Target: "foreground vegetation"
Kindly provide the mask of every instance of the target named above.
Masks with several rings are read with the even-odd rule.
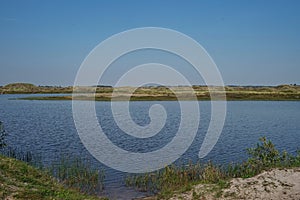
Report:
[[[36,170],[36,173],[40,173],[46,176],[50,177],[54,177],[56,182],[65,188],[67,188],[78,192],[78,193],[90,195],[99,195],[104,188],[104,178],[105,178],[103,170],[97,170],[92,167],[90,162],[86,160],[84,162],[82,158],[70,155],[63,155],[49,166],[44,166],[41,161],[41,158],[32,154],[30,151],[25,151],[18,149],[5,146],[7,147],[0,148],[1,162],[6,162],[4,161],[10,158],[10,162],[12,163],[16,160],[23,162],[25,166],[32,167]],[[19,170],[18,168],[21,164],[15,166],[17,167],[10,170]],[[0,175],[6,174],[4,173],[0,172]],[[24,176],[28,176],[25,173]]]
[[[5,157],[0,154],[0,199],[47,199],[51,200],[56,199],[72,199],[76,200],[89,199],[100,199],[95,196],[85,195],[81,193],[76,190],[70,188],[66,189],[63,185],[43,171],[41,171],[29,165],[24,162],[11,158]]]
[[[91,163],[81,158],[70,155],[64,155],[50,166],[45,167],[38,156],[34,155],[30,152],[8,146],[5,141],[7,134],[3,128],[2,122],[0,120],[0,199],[79,199],[99,199],[99,192],[101,192],[104,186],[104,172],[92,168]]]
[[[71,93],[75,91],[82,94],[76,97],[77,100],[87,100],[108,101],[115,100],[119,101],[126,100],[130,94],[130,100],[135,101],[172,101],[177,100],[177,95],[183,100],[191,100],[192,98],[191,89],[193,89],[198,100],[210,100],[211,98],[207,86],[198,86],[196,85],[191,88],[186,86],[173,86],[169,88],[162,86],[153,86],[141,87],[135,90],[133,87],[125,87],[113,88],[109,86],[74,87],[44,86],[36,86],[31,84],[15,83],[0,87],[0,94],[41,93]],[[227,100],[289,100],[300,101],[300,86],[296,85],[280,85],[278,86],[226,86],[225,88]],[[72,100],[72,95],[65,95],[67,96],[26,97],[20,99],[35,100]],[[212,91],[215,95],[220,97],[224,96],[223,92],[220,87],[214,86],[216,87],[212,87]],[[111,96],[113,91],[118,93],[118,95],[114,97]],[[96,95],[90,95],[96,90]]]
[[[252,177],[262,172],[262,171],[274,168],[283,168],[300,167],[300,151],[297,152],[297,155],[292,155],[285,152],[279,152],[274,146],[272,142],[263,137],[255,148],[246,149],[250,157],[245,162],[237,164],[230,164],[226,166],[215,165],[211,162],[203,165],[199,163],[194,164],[190,163],[189,165],[180,167],[173,165],[165,168],[154,173],[150,173],[141,175],[131,175],[126,178],[126,182],[127,186],[136,188],[136,189],[144,191],[150,191],[157,195],[158,198],[170,198],[175,192],[179,193],[191,190],[193,185],[200,184],[214,184],[209,190],[214,191],[216,198],[222,196],[222,189],[223,189],[229,186],[229,180],[233,178],[247,178]]]

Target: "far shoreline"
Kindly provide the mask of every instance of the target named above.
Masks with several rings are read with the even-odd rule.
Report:
[[[39,101],[71,101],[73,100],[72,96],[35,96],[33,97],[12,98],[9,98],[9,100],[25,100],[34,101],[32,100]],[[175,97],[168,97],[164,96],[158,97],[149,96],[140,98],[138,97],[134,97],[134,96],[130,98],[130,101],[194,101],[194,99],[190,98],[183,98],[179,100]],[[253,98],[226,98],[225,100],[227,101],[300,101],[300,99],[296,99],[276,98],[255,98],[251,97]],[[80,97],[78,98],[74,98],[74,100],[81,101],[100,101],[105,102],[116,101],[114,102],[121,101],[128,101],[127,97],[126,99],[121,97],[112,98],[104,97],[98,97],[94,98],[90,97]],[[197,98],[197,101],[225,101],[223,100],[225,99],[216,99],[212,100],[209,98],[200,98]]]
[[[176,101],[180,100],[187,101],[195,100],[202,101],[218,100],[237,101],[300,101],[300,86],[295,84],[291,85],[265,86],[223,86],[225,87],[217,86],[193,85],[194,86],[144,86],[136,88],[127,86],[114,88],[110,86],[99,85],[97,86],[78,86],[74,87],[70,86],[69,87],[51,86],[38,86],[28,83],[15,83],[0,87],[0,94],[45,94],[50,96],[31,96],[12,99],[25,100],[74,100],[119,101]],[[76,98],[72,97],[73,92],[76,93]],[[211,98],[211,94],[213,94],[213,98]]]

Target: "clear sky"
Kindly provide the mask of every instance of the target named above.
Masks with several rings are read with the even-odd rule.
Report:
[[[205,48],[217,64],[226,84],[255,85],[270,85],[300,83],[300,1],[296,0],[247,0],[222,0],[216,1],[212,0],[202,1],[146,0],[114,1],[110,0],[80,1],[55,0],[43,1],[0,0],[0,85],[16,82],[28,82],[40,85],[72,85],[77,71],[82,61],[97,44],[112,35],[128,29],[151,26],[169,28],[179,31],[195,39]]]

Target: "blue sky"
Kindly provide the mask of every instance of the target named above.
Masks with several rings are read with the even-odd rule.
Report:
[[[300,84],[300,1],[252,0],[186,1],[137,0],[125,1],[69,1],[65,0],[35,1],[28,0],[24,1],[0,0],[0,85],[16,82],[29,82],[39,85],[72,85],[77,71],[84,59],[93,48],[102,41],[112,35],[133,28],[151,26],[169,28],[179,31],[195,39],[207,50],[216,63],[226,84],[247,85],[271,85],[295,83]]]

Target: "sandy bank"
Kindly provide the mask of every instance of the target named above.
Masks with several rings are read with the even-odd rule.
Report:
[[[239,178],[235,178],[230,181],[229,187],[222,189],[218,190],[216,185],[212,184],[201,184],[194,186],[192,190],[182,194],[177,194],[173,196],[170,200],[190,200],[194,199],[205,200],[213,200],[217,199],[220,200],[243,199],[252,200],[256,199],[273,200],[300,200],[300,168],[294,168],[292,169],[275,169],[268,171],[266,171],[254,177],[245,179]],[[147,200],[157,199],[158,198],[148,197]]]

